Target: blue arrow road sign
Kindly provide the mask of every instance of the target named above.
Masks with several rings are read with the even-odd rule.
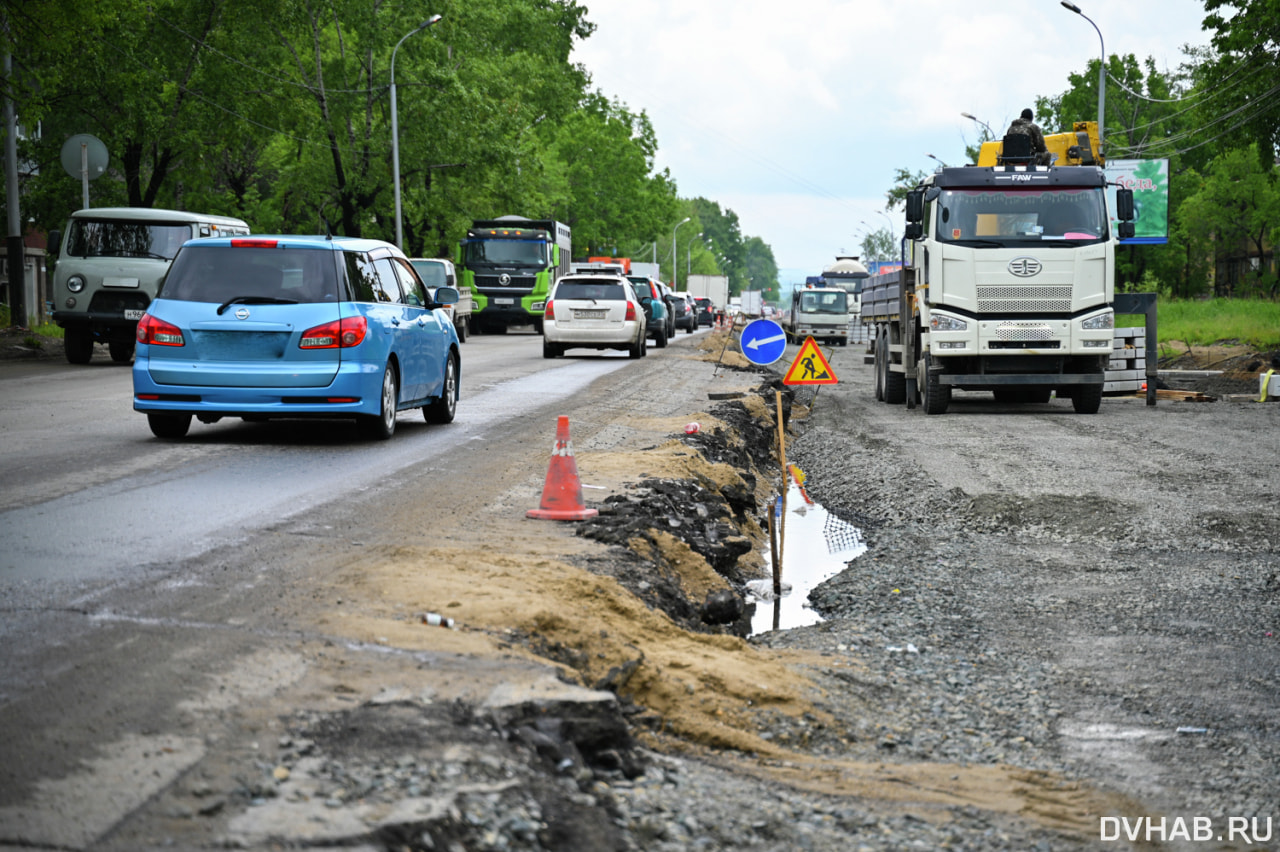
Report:
[[[786,348],[786,336],[782,327],[776,322],[766,319],[755,319],[745,326],[741,334],[740,343],[742,352],[749,361],[761,365],[767,365],[779,360]]]

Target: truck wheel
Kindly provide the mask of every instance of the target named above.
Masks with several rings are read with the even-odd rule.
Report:
[[[113,339],[108,342],[109,353],[112,361],[118,363],[127,364],[133,359],[135,344],[133,340],[121,340]]]
[[[67,361],[72,364],[88,364],[91,360],[94,342],[92,331],[88,327],[68,326],[64,333],[64,350]]]
[[[1087,414],[1094,414],[1099,411],[1103,393],[1103,384],[1080,385],[1076,385],[1072,398],[1073,409],[1076,413]]]
[[[894,372],[891,368],[889,345],[889,336],[887,331],[882,340],[881,349],[881,360],[883,364],[884,402],[893,405],[900,405],[906,403],[906,382],[904,373]]]
[[[1051,399],[1053,388],[1047,387],[1034,386],[1026,389],[1026,402],[1036,404],[1047,404]]]
[[[939,373],[931,368],[931,357],[926,353],[923,362],[925,374],[923,397],[923,407],[926,415],[934,415],[943,414],[947,411],[951,398],[951,386],[941,384]]]
[[[147,415],[149,428],[156,437],[164,439],[178,439],[183,437],[188,433],[192,417],[188,414],[149,413]]]

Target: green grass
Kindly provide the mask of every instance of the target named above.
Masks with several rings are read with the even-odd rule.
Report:
[[[1237,344],[1263,351],[1280,350],[1280,302],[1237,299],[1189,300],[1162,299],[1157,302],[1157,336],[1162,352],[1172,351],[1171,342],[1178,341],[1189,346],[1200,346]],[[1145,321],[1143,315],[1116,315],[1116,327],[1142,326]]]
[[[62,328],[51,322],[48,322],[34,326],[30,329],[34,337],[47,337],[61,339],[65,336]],[[9,305],[0,305],[0,328],[8,328],[11,324],[11,317]]]

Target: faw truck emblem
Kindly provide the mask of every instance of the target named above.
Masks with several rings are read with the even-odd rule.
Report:
[[[498,277],[498,283],[502,286],[509,286],[511,282],[511,276],[506,273],[501,273]]]
[[[1008,270],[1014,275],[1020,277],[1031,277],[1037,275],[1042,269],[1042,265],[1037,259],[1023,256],[1013,259],[1008,265]]]

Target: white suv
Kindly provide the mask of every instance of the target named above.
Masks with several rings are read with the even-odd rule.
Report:
[[[543,354],[545,358],[559,357],[569,348],[615,349],[628,352],[633,359],[647,355],[645,312],[628,281],[619,274],[575,274],[562,277],[554,286],[547,302],[543,322]]]

